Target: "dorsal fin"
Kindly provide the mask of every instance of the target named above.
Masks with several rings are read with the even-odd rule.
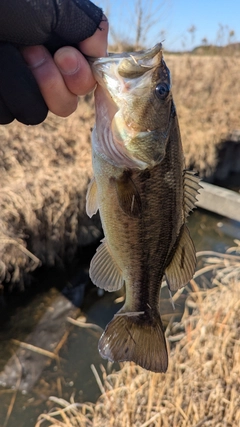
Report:
[[[200,180],[196,173],[192,171],[184,171],[184,183],[183,181],[184,189],[184,204],[185,210],[184,208],[185,214],[185,218],[189,215],[192,210],[196,207],[195,204],[197,200],[197,196],[199,193],[199,188],[200,190],[201,186],[199,183]]]
[[[97,186],[95,178],[93,177],[88,186],[88,188],[86,198],[86,211],[87,215],[91,218],[94,214],[96,214],[98,210],[97,191]]]

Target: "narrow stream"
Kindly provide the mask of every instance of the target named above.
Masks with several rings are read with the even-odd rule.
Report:
[[[35,425],[38,415],[45,410],[49,409],[53,405],[47,400],[49,396],[59,396],[69,401],[73,393],[76,401],[95,401],[100,393],[90,366],[92,363],[100,373],[100,364],[107,366],[107,362],[102,360],[98,353],[97,346],[100,332],[90,329],[83,329],[72,325],[70,331],[60,351],[60,362],[49,359],[47,365],[31,391],[27,393],[21,392],[16,393],[11,389],[0,387],[0,426],[9,427],[31,427]],[[51,305],[69,279],[66,275],[51,271],[46,278],[40,273],[38,282],[27,297],[23,295],[14,300],[9,299],[8,318],[0,330],[0,372],[3,368],[16,349],[16,344],[12,344],[12,339],[23,341],[40,319],[47,307]],[[189,219],[188,223],[197,251],[206,250],[212,250],[223,252],[229,247],[234,246],[233,239],[240,239],[240,223],[198,209]],[[119,294],[106,293],[102,296],[99,296],[95,287],[87,285],[87,290],[82,311],[87,318],[87,322],[95,323],[103,328],[122,304],[115,302]],[[12,403],[13,407],[7,424],[5,423],[8,409]],[[85,264],[80,273],[85,280],[87,276]]]

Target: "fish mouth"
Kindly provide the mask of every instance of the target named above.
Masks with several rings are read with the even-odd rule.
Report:
[[[94,58],[92,57],[87,57],[93,72],[97,81],[101,84],[101,81],[111,77],[111,75],[114,75],[116,79],[116,74],[123,78],[134,79],[140,77],[148,71],[154,68],[159,65],[162,58],[162,44],[158,43],[152,48],[144,50],[133,52],[113,53],[109,53],[107,57]]]
[[[87,59],[88,60],[90,64],[102,63],[107,62],[110,60],[112,60],[124,58],[124,59],[128,57],[132,58],[134,57],[136,61],[140,61],[150,59],[150,60],[155,56],[156,56],[158,52],[162,51],[162,43],[157,43],[155,46],[146,50],[135,51],[131,52],[113,53],[108,53],[108,56],[96,58],[97,57],[92,57],[88,56]]]
[[[123,104],[127,102],[126,96],[131,95],[140,97],[144,95],[149,84],[153,70],[164,64],[162,50],[162,44],[158,43],[152,48],[135,52],[109,53],[108,57],[92,58],[88,58],[93,73],[98,84],[108,93],[111,100],[115,105],[116,111],[121,108]]]

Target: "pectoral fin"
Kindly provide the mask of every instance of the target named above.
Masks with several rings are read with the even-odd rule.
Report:
[[[196,265],[196,257],[194,244],[190,236],[189,231],[186,225],[183,225],[183,229],[176,251],[172,260],[168,266],[165,271],[166,278],[168,283],[171,290],[174,291],[183,286],[187,284],[189,280],[191,280],[194,274]]]
[[[131,172],[127,171],[124,171],[121,177],[117,179],[113,178],[112,179],[116,189],[118,201],[121,208],[128,216],[133,217],[141,217],[142,208],[140,195],[134,183],[131,178]]]
[[[95,178],[93,177],[89,184],[86,197],[86,210],[87,214],[90,218],[95,214],[96,214],[98,210],[97,191],[97,186]]]
[[[101,244],[98,248],[90,264],[89,276],[94,284],[100,288],[106,290],[110,292],[118,290],[123,286],[124,282],[123,277],[122,279],[121,271],[110,253],[108,245],[106,239],[103,239]]]

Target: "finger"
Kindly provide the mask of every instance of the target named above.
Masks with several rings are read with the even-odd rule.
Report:
[[[109,27],[108,21],[105,15],[103,15],[102,20],[99,26],[99,27],[94,34],[90,37],[79,43],[79,47],[82,53],[88,56],[96,57],[100,57],[108,55],[107,54],[108,33]]]
[[[50,111],[59,116],[66,117],[75,111],[77,107],[77,96],[70,92],[66,86],[63,78],[52,57],[46,48],[42,46],[34,46],[30,47],[22,48],[22,53],[34,76],[37,82],[43,97]]]
[[[87,61],[83,55],[76,49],[72,47],[63,47],[56,52],[54,56],[54,60],[57,66],[61,73],[66,85],[71,92],[77,95],[84,95],[92,91],[96,83],[94,78],[90,67]]]

